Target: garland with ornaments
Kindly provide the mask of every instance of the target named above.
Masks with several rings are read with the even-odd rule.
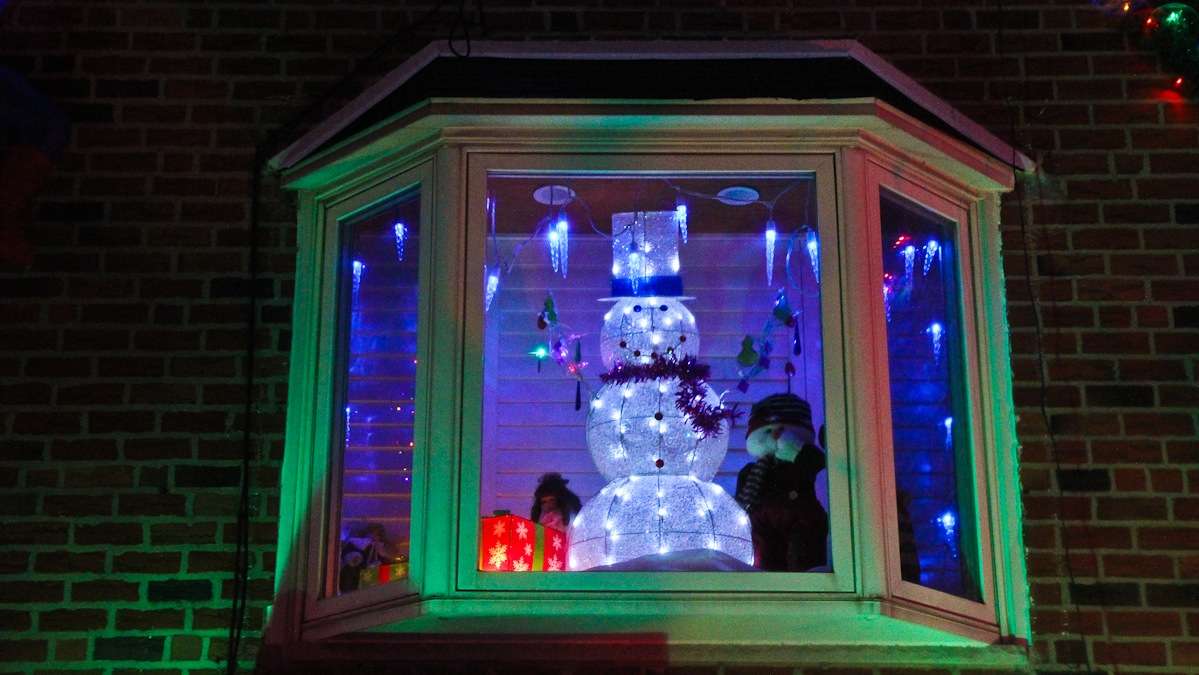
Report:
[[[1193,0],[1166,2],[1156,2],[1148,0],[1103,0],[1097,3],[1108,13],[1128,17],[1131,25],[1137,27],[1143,43],[1157,51],[1164,68],[1170,73],[1169,88],[1182,95],[1192,96],[1199,91],[1199,1]]]

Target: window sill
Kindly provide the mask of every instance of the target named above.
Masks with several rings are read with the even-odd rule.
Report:
[[[632,664],[641,666],[692,665],[790,666],[805,664],[894,667],[945,666],[1027,671],[1029,654],[1024,646],[990,643],[905,619],[918,617],[918,610],[876,601],[796,601],[760,600],[736,604],[718,600],[681,601],[572,599],[566,600],[474,599],[470,600],[433,600],[397,608],[393,621],[366,632],[333,633],[356,622],[350,617],[309,628],[304,645],[287,645],[285,668],[342,667],[379,661],[462,663],[485,662]],[[369,623],[380,621],[380,610],[375,610]],[[936,618],[923,615],[925,624]]]

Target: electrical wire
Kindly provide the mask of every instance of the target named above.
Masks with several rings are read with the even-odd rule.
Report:
[[[367,67],[372,65],[403,41],[411,38],[415,31],[440,13],[445,0],[439,0],[436,4],[410,23],[398,29],[359,61],[353,69],[329,87],[310,104],[270,133],[256,145],[250,171],[250,201],[247,250],[248,257],[245,358],[243,376],[244,389],[241,466],[236,524],[232,595],[225,669],[229,675],[236,673],[241,649],[248,598],[248,584],[250,555],[249,530],[253,459],[255,455],[254,427],[257,417],[255,394],[256,336],[258,325],[258,269],[262,192],[262,179],[268,159],[284,137],[294,132],[331,100],[338,100],[345,89],[354,83]],[[455,26],[464,25],[467,39],[467,54],[459,54],[452,45],[453,32],[449,37],[451,51],[458,56],[469,55],[469,28],[472,22],[465,20],[466,0],[460,0]],[[479,27],[483,26],[482,0],[476,0]]]
[[[1033,312],[1033,319],[1039,390],[1038,408],[1043,421],[1058,484],[1056,497],[1058,505],[1058,517],[1063,519],[1065,497],[1060,485],[1062,461],[1048,411],[1048,369],[1045,351],[1040,301],[1032,282],[1033,268],[1023,187],[1018,182],[1015,191],[1018,209],[1022,248],[1022,258],[1025,266],[1024,275],[1025,292]],[[1069,584],[1068,592],[1078,638],[1083,645],[1086,672],[1093,672],[1094,668],[1087,638],[1081,629],[1082,621],[1081,607],[1074,596],[1074,590],[1077,585],[1070,544],[1063,521],[1061,539],[1064,556],[1064,565]],[[1017,166],[1016,147],[1019,122],[1019,106],[1010,105],[1010,141],[1012,145],[1012,167]],[[1003,0],[996,0],[998,16],[996,54],[1002,57],[1005,42],[1004,27],[1006,16]],[[1025,101],[1029,99],[1029,83],[1027,73],[1022,70],[1022,94]],[[1097,587],[1103,607],[1105,602],[1101,585]]]

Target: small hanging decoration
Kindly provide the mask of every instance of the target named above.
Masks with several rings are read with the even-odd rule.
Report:
[[[785,365],[784,371],[787,377],[787,392],[788,394],[792,393],[792,378],[796,373],[796,369],[792,361],[788,360]]]
[[[550,294],[545,297],[542,310],[537,317],[537,329],[548,331],[547,342],[536,347],[530,354],[537,359],[539,373],[541,369],[541,362],[550,357],[571,376],[576,379],[576,410],[581,409],[581,388],[584,375],[583,370],[588,363],[581,360],[581,335],[567,333],[560,321],[554,297]],[[570,341],[574,341],[573,359],[569,347]]]
[[[805,239],[805,245],[809,258],[814,277],[818,284],[820,281],[820,272],[819,249],[818,236],[814,230],[808,229]]]
[[[800,313],[791,308],[784,289],[779,289],[772,307],[771,313],[765,323],[762,331],[756,339],[750,335],[746,335],[741,342],[741,348],[736,358],[740,368],[738,372],[740,380],[736,388],[743,393],[748,390],[749,380],[768,369],[773,348],[773,331],[785,326],[793,328],[791,353],[798,356],[802,351],[798,318]]]
[[[398,261],[404,261],[405,253],[405,245],[408,234],[408,229],[403,222],[396,221],[393,226],[396,254]]]
[[[489,310],[492,304],[499,286],[500,278],[498,269],[491,270],[486,266],[484,266],[484,298],[485,312]]]
[[[943,422],[943,425],[945,429],[945,441],[944,441],[946,450],[951,450],[953,443],[953,417],[946,417]]]
[[[686,204],[680,200],[676,200],[675,216],[675,220],[678,227],[680,236],[682,243],[686,244],[688,240],[688,208]]]
[[[767,284],[772,286],[773,280],[774,257],[777,238],[777,228],[774,220],[770,218],[767,222],[764,236],[765,240],[766,270]]]
[[[934,357],[934,362],[939,361],[941,355],[943,343],[944,331],[942,324],[938,322],[933,322],[926,330],[930,337],[932,344],[932,349]]]
[[[574,361],[567,366],[567,371],[576,376],[576,385],[575,410],[580,411],[582,404],[582,380],[581,369],[587,364],[581,360],[581,340],[575,339]]]
[[[935,259],[941,255],[941,249],[939,244],[935,239],[930,239],[926,244],[924,248],[923,269],[923,275],[927,276]]]
[[[549,348],[544,344],[539,344],[534,347],[534,349],[528,353],[536,359],[537,367],[537,372],[540,373],[542,369],[542,363],[549,355]]]

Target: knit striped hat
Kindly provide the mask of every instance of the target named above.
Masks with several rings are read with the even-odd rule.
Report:
[[[786,393],[771,395],[755,403],[752,407],[747,427],[747,437],[755,430],[767,424],[781,423],[796,426],[806,430],[809,436],[808,441],[814,440],[815,432],[812,421],[810,404],[794,394]]]

